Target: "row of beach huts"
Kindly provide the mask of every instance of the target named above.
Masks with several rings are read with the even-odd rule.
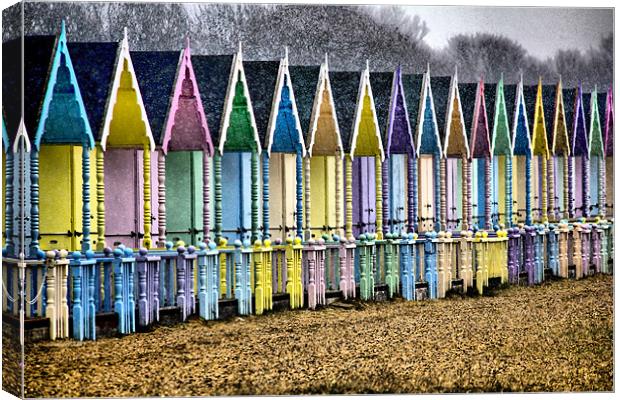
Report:
[[[408,300],[443,298],[450,290],[483,293],[487,287],[502,284],[537,284],[551,276],[576,278],[613,271],[613,93],[562,87],[561,78],[556,85],[533,85],[458,81],[458,68],[451,77],[404,73],[400,70],[371,73],[369,63],[359,72],[330,71],[327,55],[320,66],[289,66],[287,49],[279,61],[244,61],[241,45],[233,55],[193,55],[188,38],[181,51],[130,51],[127,30],[119,43],[69,42],[63,22],[57,36],[28,36],[3,43],[3,204],[3,316],[11,322],[22,310],[27,323],[43,332],[29,337],[94,339],[111,325],[114,332],[126,334],[154,325],[166,315],[182,321],[195,314],[207,320],[284,308],[317,307],[338,298],[370,300],[399,296]]]

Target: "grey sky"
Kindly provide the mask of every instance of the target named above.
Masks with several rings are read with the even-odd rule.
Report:
[[[601,37],[613,30],[613,9],[561,8],[491,7],[435,6],[406,6],[408,12],[419,15],[431,30],[424,40],[431,46],[437,49],[445,46],[449,37],[459,33],[490,32],[504,35],[520,42],[529,53],[542,59],[553,55],[557,49],[574,48],[584,51],[593,46],[597,46]]]

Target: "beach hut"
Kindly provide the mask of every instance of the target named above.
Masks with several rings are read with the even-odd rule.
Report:
[[[403,74],[402,80],[405,96],[413,141],[413,148],[412,152],[407,159],[407,176],[408,182],[407,205],[407,220],[409,233],[418,231],[419,217],[419,195],[418,159],[416,138],[419,120],[419,112],[422,105],[421,99],[422,99],[424,83],[424,74]]]
[[[491,150],[485,98],[485,85],[481,79],[477,84],[469,83],[460,85],[459,89],[463,104],[463,109],[466,129],[469,135],[469,144],[471,163],[469,176],[465,180],[465,184],[471,185],[471,196],[472,220],[467,222],[470,226],[475,225],[481,229],[491,229],[492,224],[491,213],[491,189],[492,167]]]
[[[289,70],[288,51],[285,49],[285,56],[278,62],[260,61],[244,62],[244,66],[259,134],[263,148],[262,158],[263,212],[263,230],[265,238],[273,237],[283,239],[287,237],[303,237],[303,159],[305,155],[305,147]]]
[[[370,79],[375,97],[375,104],[380,128],[385,129],[383,135],[383,144],[385,151],[385,160],[382,166],[383,199],[383,233],[404,233],[412,230],[413,226],[409,219],[411,205],[408,198],[412,192],[413,176],[409,173],[411,165],[415,162],[414,157],[415,148],[404,87],[402,71],[400,65],[394,73],[370,73]]]
[[[513,158],[511,138],[511,128],[513,115],[512,108],[514,106],[516,86],[504,85],[503,75],[496,86],[493,94],[490,85],[486,90],[488,108],[492,115],[491,149],[493,157],[492,213],[494,222],[509,227],[513,225]]]
[[[325,234],[333,234],[342,235],[344,227],[343,180],[343,170],[342,166],[343,150],[332,88],[327,55],[320,67],[310,66],[290,66],[290,73],[302,128],[305,133],[305,142],[308,147],[304,161],[304,239],[317,238]]]
[[[589,184],[588,136],[586,125],[586,120],[584,108],[584,97],[582,91],[581,84],[575,91],[575,99],[573,109],[572,127],[569,133],[569,139],[571,142],[571,147],[569,167],[569,213],[571,218],[577,218],[588,216],[589,201],[588,197],[589,189],[585,189]]]
[[[515,222],[530,225],[532,224],[531,185],[532,175],[531,166],[532,152],[531,137],[529,131],[529,126],[527,108],[524,93],[523,79],[521,77],[519,82],[516,87],[515,102],[514,101],[512,132],[513,176],[513,212],[515,215]]]
[[[158,232],[158,245],[162,248],[167,240],[176,243],[180,240],[189,244],[196,244],[208,239],[210,231],[211,178],[211,158],[214,151],[193,67],[189,39],[186,39],[185,47],[181,52],[165,51],[144,51],[130,52],[158,151],[153,156],[152,170],[151,179],[158,182],[158,193],[153,193],[152,200],[158,211],[153,217],[153,232]]]
[[[97,73],[102,74],[90,77],[98,80],[92,84],[100,87],[109,85],[105,100],[99,144],[102,154],[97,154],[97,172],[99,185],[103,180],[103,188],[98,188],[98,203],[103,193],[103,205],[98,204],[98,213],[105,212],[105,238],[108,245],[116,246],[122,244],[128,247],[152,247],[152,193],[158,191],[151,181],[152,171],[151,160],[155,145],[131,58],[126,28],[123,39],[118,43],[110,80],[106,82],[108,71],[102,69],[103,65],[108,65],[110,55],[106,52],[95,52],[93,48],[84,50],[95,59],[87,64],[93,69],[84,68],[83,75]],[[94,98],[93,102],[99,103],[100,98]],[[99,235],[104,234],[100,228]]]
[[[96,235],[90,233],[96,217],[94,190],[96,186],[96,178],[94,172],[94,139],[69,51],[64,23],[58,36],[29,36],[24,39],[24,62],[25,94],[24,98],[25,128],[31,134],[32,150],[30,154],[30,182],[31,256],[38,247],[45,250],[57,249],[78,250],[88,250],[97,245]]]
[[[605,105],[605,118],[604,122],[605,140],[606,185],[606,215],[609,217],[613,216],[614,206],[614,166],[613,155],[614,117],[614,110],[612,89],[611,87],[607,90]]]
[[[371,84],[369,66],[367,62],[366,68],[360,74],[351,72],[336,72],[332,74],[332,85],[340,130],[345,153],[345,200],[347,217],[345,233],[348,238],[352,235],[357,236],[363,233],[377,233],[377,237],[381,240],[383,234],[381,164],[384,158],[384,153]]]
[[[552,184],[553,188],[555,207],[551,210],[552,214],[552,220],[557,220],[561,218],[569,219],[568,206],[568,166],[570,154],[570,144],[567,127],[568,123],[567,115],[564,104],[564,93],[561,78],[556,87],[555,99],[553,109],[553,113],[551,122],[552,126],[552,133],[551,148],[553,176],[555,180]]]
[[[435,77],[431,79],[439,132],[442,139],[441,145],[443,150],[440,168],[440,186],[441,199],[440,203],[441,225],[441,230],[459,230],[467,225],[464,220],[464,210],[469,208],[468,186],[463,183],[468,172],[469,166],[469,145],[468,145],[462,106],[458,86],[458,74],[456,70],[452,77]]]
[[[214,211],[215,217],[213,234],[217,244],[223,236],[230,242],[235,239],[243,240],[247,239],[256,240],[261,238],[259,219],[260,208],[259,201],[259,191],[260,181],[259,170],[260,142],[244,68],[241,45],[234,56],[197,56],[192,58],[202,101],[210,127],[211,135],[216,148],[213,158],[214,192]]]
[[[440,167],[442,152],[433,96],[431,85],[430,69],[428,67],[423,79],[418,116],[416,138],[416,151],[418,158],[417,172],[418,178],[418,191],[417,198],[419,214],[419,220],[418,231],[426,231],[439,230],[440,212]]]
[[[535,222],[548,222],[548,195],[549,175],[548,162],[550,158],[550,153],[548,143],[547,129],[543,101],[543,88],[542,81],[540,78],[538,85],[524,88],[525,99],[529,109],[529,113],[530,131],[532,143],[532,171],[531,192],[533,203],[532,209]]]
[[[588,156],[590,165],[589,168],[589,189],[590,206],[587,211],[589,216],[604,216],[605,212],[602,206],[605,202],[605,162],[604,158],[605,152],[603,140],[601,120],[599,110],[599,98],[596,86],[593,92],[588,95],[589,99],[587,106],[584,103],[584,110],[589,120],[588,129]]]

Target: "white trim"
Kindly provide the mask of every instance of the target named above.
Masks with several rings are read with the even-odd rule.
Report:
[[[340,132],[336,112],[336,108],[333,99],[333,93],[330,82],[328,65],[326,60],[321,66],[320,68],[316,94],[314,100],[312,112],[311,114],[310,141],[308,145],[308,154],[311,158],[314,144],[316,132],[318,127],[318,121],[320,117],[320,109],[324,92],[327,90],[329,94],[329,101],[332,112],[331,113],[335,129],[335,132],[338,144],[338,151],[340,154],[341,159],[344,158],[344,154]]]
[[[558,127],[558,121],[560,117],[559,109],[560,101],[562,105],[562,113],[564,116],[564,109],[562,88],[561,77],[556,88],[556,94],[554,115],[553,126],[553,137],[551,150],[551,154],[554,155],[555,151],[556,142]],[[570,155],[570,148],[569,153]],[[566,120],[565,123],[566,126]]]
[[[449,143],[452,117],[453,109],[452,105],[455,97],[457,98],[460,118],[460,122],[462,129],[464,141],[466,149],[466,155],[469,159],[470,153],[466,130],[458,86],[458,79],[456,71],[451,80],[450,91],[447,107],[448,111],[446,122],[446,126],[445,141],[443,151],[443,157],[447,157],[447,151]]]
[[[296,128],[299,136],[299,140],[302,147],[302,156],[305,157],[306,153],[305,145],[299,119],[297,107],[288,66],[288,51],[286,51],[285,57],[280,60],[280,62],[278,74],[269,121],[267,129],[267,139],[268,141],[267,150],[269,157],[271,154],[271,150],[273,143],[273,138],[275,131],[281,97],[281,92],[284,86],[285,77],[289,89],[292,105],[292,109],[294,116]]]
[[[243,61],[241,43],[239,43],[239,48],[234,57],[228,83],[223,112],[223,117],[221,122],[220,133],[218,148],[220,155],[223,155],[225,143],[230,121],[230,117],[232,110],[236,84],[237,80],[235,79],[238,73],[243,86],[244,92],[247,99],[248,109],[250,116],[250,123],[254,131],[254,136],[258,154],[261,155],[261,146],[252,106],[251,101],[243,66]]]
[[[106,107],[104,124],[100,142],[103,150],[106,151],[107,140],[110,133],[110,126],[117,97],[118,91],[120,87],[120,80],[123,69],[124,60],[128,63],[128,71],[131,77],[133,90],[136,90],[137,99],[143,122],[145,126],[145,132],[148,138],[151,151],[155,149],[155,145],[150,126],[133,66],[130,55],[127,36],[125,27],[125,35],[119,44],[119,49],[113,83],[111,88],[110,93]]]
[[[350,151],[349,153],[352,160],[354,157],[357,137],[359,133],[359,125],[361,121],[361,116],[364,105],[365,89],[367,89],[370,100],[371,110],[375,127],[375,134],[378,140],[378,144],[382,162],[385,158],[383,147],[376,111],[370,80],[368,63],[366,69],[361,73],[360,84],[358,90],[358,96],[356,104],[356,110],[354,122],[352,127],[353,131],[351,136]]]
[[[528,142],[528,146],[531,153],[532,151],[532,146],[529,127],[529,123],[527,114],[527,110],[524,98],[523,87],[523,82],[522,77],[517,86],[517,92],[513,123],[512,136],[512,153],[514,156],[514,150],[516,142],[517,127],[519,122],[519,110],[521,105],[523,105],[523,112],[525,123],[526,135]]]
[[[426,97],[430,96],[431,105],[431,109],[435,133],[437,139],[437,143],[439,147],[439,155],[441,159],[442,155],[441,142],[438,129],[434,104],[434,100],[432,94],[432,90],[430,82],[430,72],[428,68],[424,75],[423,82],[422,95],[420,98],[420,104],[418,116],[417,139],[416,153],[420,156],[421,134],[422,136],[424,117],[426,109]]]
[[[31,150],[31,145],[27,133],[23,118],[21,118],[19,124],[18,129],[13,145],[13,152],[16,153],[19,151],[19,146],[20,138],[23,138],[25,150],[28,154]]]

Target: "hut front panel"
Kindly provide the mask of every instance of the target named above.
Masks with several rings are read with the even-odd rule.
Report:
[[[607,156],[605,161],[606,167],[606,204],[607,202],[606,215],[608,217],[613,217],[614,193],[614,167],[613,156]]]
[[[419,165],[418,169],[419,189],[419,212],[420,218],[419,229],[421,232],[434,230],[433,218],[435,214],[434,193],[434,166],[433,155],[423,154],[418,159]]]
[[[174,243],[181,240],[188,244],[196,245],[203,237],[203,225],[202,218],[203,214],[202,181],[202,167],[203,155],[202,151],[170,151],[166,157],[166,238]]]
[[[485,166],[486,160],[483,158],[477,158],[472,160],[471,166],[472,190],[471,194],[472,204],[472,211],[473,223],[483,230],[485,223],[485,201],[486,197],[485,190]]]
[[[375,157],[358,157],[353,160],[353,186],[353,222],[354,234],[356,237],[363,233],[374,233],[376,229],[376,200],[375,161]]]
[[[564,193],[569,189],[564,187],[564,165],[566,161],[566,157],[562,156],[558,156],[553,158],[554,172],[553,176],[555,180],[553,184],[555,200],[556,209],[556,213],[560,218],[563,217],[563,213],[565,210],[566,205],[564,203]]]
[[[589,212],[589,215],[594,216],[598,216],[600,211],[599,204],[599,173],[600,175],[599,166],[599,156],[591,156],[589,161],[590,163],[590,193],[589,191],[590,199],[590,206],[592,207]]]
[[[532,214],[533,222],[542,222],[542,198],[543,190],[546,190],[542,186],[542,163],[547,161],[541,156],[533,156],[532,161],[532,207]]]
[[[76,230],[81,231],[81,200],[76,198],[76,193],[81,196],[81,177],[76,173],[76,169],[81,166],[81,149],[68,145],[62,146],[42,145],[39,155],[40,225],[40,245],[43,250],[59,249],[76,250],[78,245],[73,234]],[[78,216],[80,220],[78,225]]]
[[[319,238],[323,234],[335,233],[328,227],[336,227],[336,207],[338,206],[336,202],[336,162],[342,162],[337,156],[312,156],[311,161],[310,197],[311,211],[310,215],[311,221],[311,231],[315,238]],[[342,204],[340,206],[342,211]]]
[[[577,156],[573,157],[574,167],[573,182],[575,205],[575,218],[578,218],[584,216],[583,207],[584,203],[583,198],[583,156]]]
[[[407,184],[406,180],[407,174],[407,163],[405,154],[392,154],[388,160],[390,169],[389,194],[389,205],[390,213],[389,218],[392,222],[392,232],[405,232],[406,211],[407,189]]]
[[[516,203],[513,204],[513,215],[516,215],[517,222],[525,222],[526,214],[526,198],[527,194],[526,181],[526,165],[527,161],[525,156],[513,156],[513,199]]]
[[[107,149],[104,156],[104,171],[106,230],[106,243],[110,246],[117,246],[122,244],[128,247],[136,248],[139,244],[138,237],[140,212],[142,208],[139,192],[141,188],[139,184],[137,150],[133,149]]]
[[[270,157],[269,170],[270,215],[270,232],[273,238],[279,238],[283,239],[289,236],[294,236],[296,208],[296,155],[284,153],[272,153]]]
[[[223,225],[222,235],[228,239],[230,244],[235,239],[246,240],[251,238],[251,153],[245,152],[226,152],[222,157],[222,227]]]
[[[494,224],[498,222],[507,226],[505,212],[506,202],[505,204],[506,196],[506,176],[505,174],[506,170],[505,165],[506,155],[493,156],[492,177],[492,198],[491,200],[493,219]]]
[[[459,220],[463,217],[462,200],[463,183],[462,170],[462,162],[460,159],[452,158],[448,158],[447,161],[446,177],[447,213],[447,228],[450,230],[458,230],[460,225]]]

